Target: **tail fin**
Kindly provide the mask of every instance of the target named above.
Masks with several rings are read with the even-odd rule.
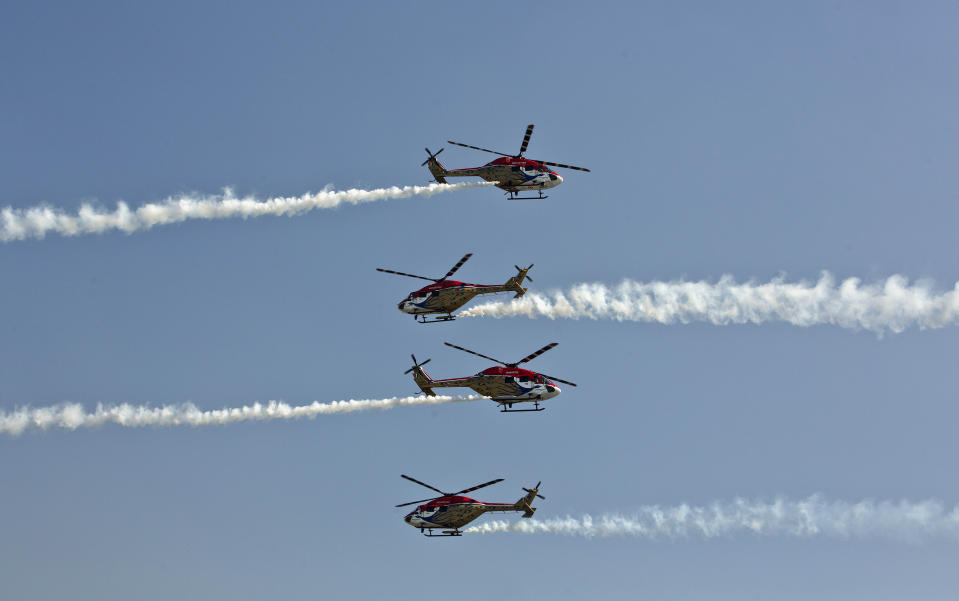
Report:
[[[528,278],[527,273],[533,266],[532,264],[526,268],[521,268],[518,266],[513,266],[518,270],[518,274],[512,277],[503,285],[510,290],[514,291],[516,293],[514,299],[522,296],[527,292],[527,288],[523,288],[522,284],[525,278],[532,282],[532,278]]]
[[[435,154],[430,152],[428,148],[426,148],[428,155],[428,159],[422,165],[427,165],[436,182],[439,183],[447,183],[445,176],[449,173],[438,160],[436,156],[441,153],[444,149],[442,148],[437,152]]]
[[[437,183],[448,183],[445,177],[447,171],[436,158],[429,160],[428,165],[431,173]]]
[[[421,390],[423,392],[427,395],[432,397],[437,396],[430,386],[432,380],[422,367],[417,366],[414,370],[414,380]]]
[[[520,517],[527,518],[531,518],[537,509],[531,506],[531,505],[535,498],[538,497],[542,499],[546,498],[538,494],[539,488],[541,481],[534,488],[530,489],[524,488],[527,493],[527,495],[518,500],[514,505],[515,510],[524,511],[524,514]]]
[[[434,397],[437,396],[431,387],[432,380],[422,367],[432,359],[428,359],[422,363],[417,363],[415,356],[411,354],[413,361],[413,366],[403,374],[407,374],[413,372],[415,382],[424,393],[429,396]]]

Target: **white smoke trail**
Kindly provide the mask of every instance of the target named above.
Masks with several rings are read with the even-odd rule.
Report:
[[[228,188],[222,194],[202,196],[186,195],[171,197],[157,203],[146,204],[132,210],[123,202],[118,202],[115,211],[102,213],[89,204],[83,204],[75,216],[47,206],[19,209],[8,206],[0,210],[0,241],[5,242],[43,237],[52,232],[67,236],[98,233],[119,230],[129,234],[156,226],[198,219],[251,218],[265,215],[290,216],[315,209],[329,209],[345,204],[357,204],[379,200],[431,195],[456,190],[494,185],[495,182],[472,182],[466,183],[395,187],[366,190],[352,189],[341,191],[325,189],[317,193],[309,193],[296,197],[276,197],[260,200],[250,196],[239,198]]]
[[[825,500],[818,494],[802,500],[794,501],[779,499],[769,502],[738,499],[731,502],[717,502],[707,506],[678,505],[673,507],[645,506],[630,515],[611,515],[556,518],[545,520],[521,519],[515,522],[495,521],[468,528],[464,532],[483,534],[509,532],[528,534],[556,534],[585,537],[632,537],[652,540],[730,537],[740,534],[760,536],[851,538],[879,538],[915,542],[932,538],[959,538],[959,507],[948,508],[938,501],[863,501],[855,503]]]
[[[125,404],[106,406],[99,403],[93,412],[87,412],[80,403],[69,403],[43,408],[18,408],[9,413],[0,412],[0,434],[16,436],[29,429],[46,430],[52,428],[76,429],[97,427],[107,423],[112,423],[127,427],[168,426],[197,426],[227,424],[246,421],[262,421],[280,419],[314,418],[319,415],[324,415],[376,409],[381,410],[403,407],[473,401],[485,398],[480,396],[443,396],[429,397],[424,395],[373,400],[348,400],[325,403],[315,402],[307,405],[293,406],[281,401],[272,401],[245,406],[203,411],[191,403],[153,407],[142,405]]]
[[[613,287],[598,283],[577,284],[566,291],[554,291],[547,294],[529,293],[517,300],[485,303],[460,313],[461,317],[501,317],[514,316],[651,322],[667,324],[701,321],[719,325],[783,321],[800,326],[831,324],[846,328],[870,330],[881,335],[886,331],[900,332],[911,326],[936,329],[959,322],[959,282],[951,291],[935,292],[929,282],[920,282],[910,285],[907,278],[897,274],[874,284],[862,284],[859,278],[850,278],[838,283],[831,274],[824,272],[817,282],[788,283],[779,277],[761,285],[754,282],[738,283],[729,275],[721,277],[718,282],[656,281],[643,283],[627,280]]]

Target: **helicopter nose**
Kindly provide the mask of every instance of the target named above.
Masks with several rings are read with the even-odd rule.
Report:
[[[405,301],[400,301],[402,302],[398,303],[398,308],[400,311],[404,311]]]
[[[407,514],[404,518],[404,520],[406,523],[410,523],[412,518],[412,514]]]
[[[563,183],[563,177],[555,173],[551,173],[549,177],[554,187]]]
[[[546,389],[547,393],[551,395],[551,397],[560,394],[561,388],[552,383],[546,384]]]

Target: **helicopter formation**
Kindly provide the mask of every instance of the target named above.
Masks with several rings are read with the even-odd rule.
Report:
[[[422,394],[435,397],[435,388],[468,388],[498,404],[502,413],[544,411],[540,403],[561,394],[559,383],[575,387],[573,382],[520,367],[557,346],[558,342],[552,342],[515,362],[508,363],[445,341],[446,346],[498,363],[470,376],[434,380],[423,368],[431,359],[420,362],[411,354],[413,365],[403,373],[412,375]],[[553,162],[528,159],[525,155],[534,127],[531,123],[527,128],[518,154],[512,155],[449,140],[450,144],[500,155],[497,159],[477,168],[446,169],[436,157],[445,149],[433,153],[426,147],[428,158],[420,166],[427,166],[436,182],[445,184],[450,177],[480,177],[506,192],[509,199],[544,199],[543,191],[563,184],[563,177],[548,167],[555,167],[590,172],[586,168]],[[418,506],[404,517],[404,521],[428,537],[462,536],[461,528],[487,512],[522,512],[521,518],[531,518],[537,509],[531,506],[536,498],[545,499],[539,492],[540,483],[531,488],[522,488],[527,493],[514,503],[482,502],[462,495],[503,481],[499,478],[452,493],[444,491],[404,474],[403,478],[430,489],[440,496],[400,504],[395,507]],[[524,283],[533,279],[527,274],[534,264],[524,268],[514,264],[517,273],[501,284],[474,284],[450,279],[473,255],[467,252],[443,277],[434,278],[381,268],[376,271],[430,281],[428,285],[409,293],[397,306],[400,311],[412,316],[417,323],[440,323],[456,320],[455,312],[478,296],[489,294],[512,293],[515,300],[527,293]],[[532,403],[532,408],[513,408],[514,404]],[[529,192],[536,192],[538,196],[519,196]]]

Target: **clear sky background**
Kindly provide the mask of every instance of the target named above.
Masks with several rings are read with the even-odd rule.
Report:
[[[485,501],[514,501],[525,487],[543,480],[538,518],[627,511],[640,505],[821,494],[833,500],[938,498],[950,506],[958,502],[954,327],[884,336],[832,327],[675,325],[507,319],[419,326],[394,307],[418,283],[373,271],[378,266],[438,277],[467,251],[475,255],[459,274],[468,282],[501,282],[528,262],[539,291],[580,282],[718,277],[816,279],[822,270],[872,281],[894,274],[933,279],[945,290],[959,279],[954,229],[959,213],[959,52],[956,5],[947,2],[647,3],[268,3],[170,1],[161,3],[32,3],[7,6],[0,24],[0,206],[77,208],[84,201],[138,205],[182,192],[296,195],[325,186],[366,188],[426,183],[423,146],[439,149],[448,168],[482,164],[491,156],[444,144],[447,138],[514,153],[529,122],[536,125],[528,156],[590,167],[593,173],[563,172],[566,182],[543,201],[510,201],[491,188],[383,202],[293,217],[184,223],[143,232],[15,242],[0,246],[0,409],[65,402],[195,403],[204,410],[280,398],[291,403],[410,395],[409,353],[431,358],[434,378],[474,374],[489,363],[442,346],[447,340],[508,361],[558,341],[533,367],[578,383],[535,414],[502,415],[488,402],[204,428],[57,430],[0,438],[0,597],[7,599],[284,599],[385,598],[954,599],[958,543],[737,536],[713,540],[648,541],[506,534],[428,541],[407,525],[394,504],[427,496],[401,472],[451,490],[502,476],[507,481],[475,495]]]

